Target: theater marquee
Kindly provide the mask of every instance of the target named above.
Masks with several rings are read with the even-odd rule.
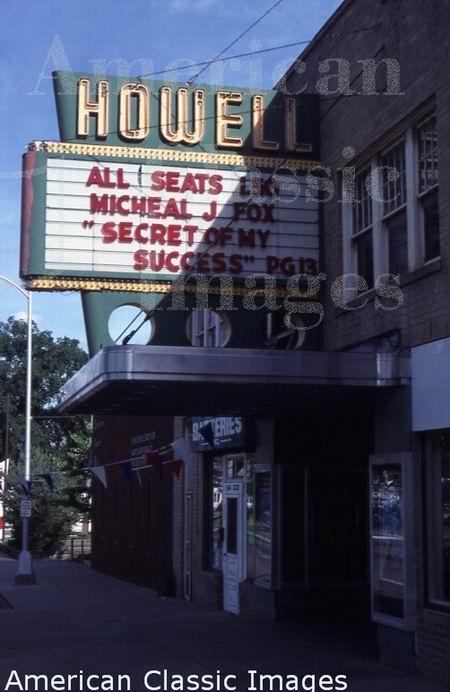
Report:
[[[226,272],[241,280],[253,273],[267,272],[282,280],[295,273],[316,273],[318,266],[318,204],[306,199],[306,171],[317,166],[315,100],[288,98],[275,91],[257,94],[240,90],[212,92],[211,87],[196,88],[152,82],[140,83],[60,73],[54,75],[62,142],[35,142],[24,156],[21,273],[31,287],[54,289],[94,287],[96,281],[104,288],[136,290],[136,282],[151,282],[155,291],[187,272],[211,274]]]

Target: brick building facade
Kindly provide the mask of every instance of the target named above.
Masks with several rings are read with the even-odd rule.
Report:
[[[173,439],[173,419],[147,416],[98,416],[94,419],[93,442],[93,464],[106,467],[105,484],[94,478],[93,483],[92,524],[92,566],[98,570],[116,577],[151,587],[162,595],[172,595],[174,591],[172,564],[172,493],[173,475],[167,467],[150,467],[145,460],[145,454],[169,444]],[[124,473],[121,462],[130,460],[131,467]]]
[[[441,2],[366,2],[350,0],[344,2],[277,86],[288,95],[320,92],[321,175],[333,184],[322,189],[322,245],[321,270],[328,276],[321,294],[326,313],[322,325],[322,350],[368,353],[407,353],[416,346],[450,337],[448,302],[450,252],[448,222],[450,199],[445,192],[449,171],[449,79],[441,70],[449,45],[450,8]],[[350,396],[335,406],[326,395],[300,417],[272,417],[274,440],[272,451],[275,493],[273,521],[282,537],[273,537],[277,558],[270,595],[247,577],[240,585],[240,613],[245,617],[279,617],[293,608],[314,609],[320,600],[333,610],[339,597],[354,605],[362,620],[372,618],[377,622],[379,655],[385,663],[419,671],[445,681],[450,681],[450,601],[430,596],[430,580],[435,570],[430,523],[437,521],[430,500],[427,443],[429,435],[412,422],[410,385]],[[316,521],[311,504],[329,502],[324,475],[335,466],[333,481],[342,489],[354,471],[366,480],[351,486],[362,507],[372,504],[377,464],[397,462],[399,454],[408,457],[403,477],[411,476],[404,511],[405,531],[405,611],[400,618],[391,603],[375,611],[374,537],[367,563],[363,558],[344,584],[337,568],[334,588],[314,587],[320,567],[309,554],[310,566],[296,565],[303,572],[294,591],[276,570],[283,570],[287,540],[301,550],[324,551],[330,560],[337,559],[330,544],[305,530],[304,537],[286,530],[288,512],[299,523],[299,514],[286,492],[287,482],[295,482],[308,503],[309,523]],[[195,478],[191,491],[194,521],[191,599],[215,604],[223,598],[222,572],[211,570],[207,557],[208,509],[205,505],[209,456],[191,457]],[[386,190],[382,167],[394,167],[398,162],[400,185],[393,191],[402,198],[387,209],[382,195],[372,200],[369,259],[359,255],[352,237],[359,232],[353,207],[361,202],[359,179],[364,170],[379,176],[381,190]],[[387,273],[398,274],[402,300],[386,301],[375,291],[377,277]],[[447,497],[442,491],[439,500],[443,557],[440,568],[447,574],[449,527]],[[343,274],[358,274],[369,283],[352,294],[333,293],[332,284]],[[364,551],[372,532],[369,518],[358,536],[340,549],[350,565],[353,551]],[[345,175],[355,189],[355,202],[343,202]],[[331,508],[319,529],[327,532],[341,510]],[[309,488],[309,496],[303,494],[316,473],[322,489]],[[404,232],[403,247],[388,237]],[[349,531],[356,532],[354,518],[347,516]],[[347,444],[348,427],[352,428],[352,445]],[[431,172],[422,159],[433,158]],[[322,450],[320,437],[326,431],[326,442]],[[439,220],[439,237],[436,242],[436,216]],[[374,276],[363,275],[369,265]],[[332,446],[333,461],[326,457]],[[369,475],[369,456],[373,460]],[[348,276],[346,286],[353,286]]]
[[[321,99],[321,149],[323,165],[330,167],[337,195],[323,206],[324,257],[322,266],[331,283],[341,273],[358,271],[357,262],[352,254],[349,220],[341,202],[343,166],[355,166],[356,175],[368,165],[384,165],[387,152],[400,142],[407,150],[412,145],[415,171],[406,170],[408,264],[399,272],[404,304],[391,311],[376,309],[373,290],[346,308],[368,303],[360,310],[340,310],[332,301],[329,290],[325,291],[326,315],[323,326],[324,348],[328,350],[347,350],[395,333],[399,348],[408,349],[427,342],[437,342],[449,338],[450,240],[449,227],[450,197],[447,193],[450,170],[450,84],[448,75],[441,69],[449,50],[450,6],[437,0],[426,2],[403,1],[367,3],[349,0],[342,5],[300,57],[307,67],[305,77],[288,72],[287,85],[293,90],[321,78],[319,64],[328,58],[346,60],[350,70],[348,95],[323,95]],[[389,395],[379,402],[374,452],[412,451],[414,477],[414,533],[417,610],[415,646],[415,659],[418,669],[446,681],[450,681],[450,602],[431,598],[430,583],[434,555],[430,548],[431,528],[428,466],[431,461],[425,449],[427,434],[406,425],[403,434],[399,429],[411,414],[409,394],[405,392],[404,401]],[[427,259],[424,252],[424,222],[416,176],[421,174],[418,161],[420,129],[430,116],[434,120],[439,175],[432,181],[439,196],[439,252]],[[362,59],[380,62],[376,81],[377,95],[363,94]],[[396,60],[399,71],[399,95],[390,95],[382,60]],[[379,274],[389,271],[389,261],[382,244],[389,245],[388,239],[373,237],[374,264],[379,266]],[[377,229],[375,218],[372,233],[390,233],[383,219]],[[446,558],[448,562],[448,508],[445,530],[441,540],[446,541]],[[353,156],[344,155],[348,146],[354,150]],[[330,74],[336,70],[337,62],[331,61]],[[336,88],[336,80],[330,80],[330,91]]]
[[[171,418],[172,439],[184,437],[189,448],[181,476],[163,489],[160,502],[166,535],[163,572],[171,577],[175,595],[255,619],[317,615],[355,621],[376,631],[380,658],[387,664],[450,681],[450,342],[449,298],[450,264],[448,176],[450,79],[443,68],[449,47],[450,6],[438,0],[344,1],[277,86],[283,95],[319,94],[320,170],[307,175],[302,202],[321,207],[320,267],[324,316],[319,329],[307,331],[306,340],[276,338],[278,313],[238,310],[210,321],[208,311],[190,348],[184,322],[171,334],[172,314],[161,310],[156,317],[166,324],[152,346],[104,349],[67,385],[62,411],[135,414],[143,410]],[[230,323],[234,333],[228,343],[223,332]],[[89,383],[92,376],[101,379],[101,388]],[[312,312],[303,317],[310,327]],[[204,337],[210,329],[213,342]]]

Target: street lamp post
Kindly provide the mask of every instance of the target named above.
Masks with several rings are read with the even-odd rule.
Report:
[[[27,299],[27,345],[26,368],[26,391],[25,414],[25,462],[24,475],[27,486],[31,477],[31,388],[32,383],[31,379],[32,375],[32,295],[31,291],[27,291],[11,280],[4,276],[0,276],[0,280],[10,285],[19,291]],[[17,585],[35,584],[35,577],[33,570],[31,554],[29,551],[29,516],[22,516],[22,540],[21,549],[18,560],[18,565],[14,583]]]

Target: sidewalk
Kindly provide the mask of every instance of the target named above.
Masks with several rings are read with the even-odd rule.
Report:
[[[150,669],[165,669],[178,674],[199,674],[214,673],[219,669],[225,674],[238,674],[238,690],[247,690],[249,685],[247,669],[257,669],[262,673],[277,673],[331,675],[346,674],[349,692],[444,692],[447,688],[431,681],[395,672],[378,664],[368,644],[329,626],[289,622],[267,623],[248,623],[218,610],[197,607],[180,600],[159,598],[151,591],[98,574],[86,566],[70,562],[36,561],[37,586],[12,587],[16,562],[0,556],[0,593],[13,608],[0,610],[0,690],[4,690],[10,671],[15,668],[20,675],[35,674],[103,673],[131,675],[132,692],[144,691],[143,674]],[[72,690],[80,690],[79,686],[72,683]]]

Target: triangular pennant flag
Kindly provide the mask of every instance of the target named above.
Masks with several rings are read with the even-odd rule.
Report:
[[[14,477],[15,481],[21,485],[23,492],[25,495],[29,495],[31,493],[32,483],[31,481],[26,481],[24,477],[16,473],[15,472]]]
[[[132,475],[132,468],[131,461],[125,461],[119,464],[121,469],[128,481],[131,481]]]
[[[185,460],[188,456],[188,452],[186,443],[184,438],[180,438],[171,443],[175,458],[178,459]]]
[[[182,459],[176,459],[170,463],[170,467],[172,471],[178,479],[179,479],[182,467],[183,461]]]
[[[214,437],[213,426],[211,422],[210,422],[198,429],[200,434],[212,449],[214,446]]]
[[[93,466],[90,470],[98,479],[107,490],[108,486],[106,474],[106,468],[103,466]]]
[[[41,477],[47,484],[51,492],[54,488],[54,483],[52,475],[49,473],[43,473],[38,475]]]
[[[154,451],[150,451],[145,455],[148,463],[150,465],[154,465],[158,464],[160,460],[158,452]]]

